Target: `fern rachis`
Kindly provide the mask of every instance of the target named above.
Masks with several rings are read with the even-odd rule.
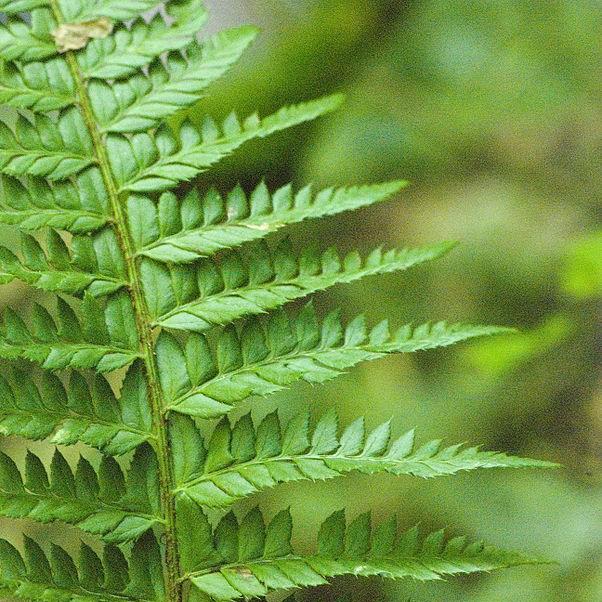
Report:
[[[368,513],[347,524],[343,513],[335,513],[322,524],[314,555],[297,555],[291,544],[292,516],[282,511],[266,524],[258,508],[239,518],[236,503],[262,490],[289,481],[332,479],[355,471],[432,478],[475,469],[553,466],[549,463],[433,441],[415,448],[413,432],[393,440],[388,422],[367,434],[362,418],[342,429],[334,412],[315,420],[304,414],[284,423],[276,413],[257,421],[248,413],[234,423],[228,415],[238,404],[291,387],[297,381],[323,383],[362,361],[445,346],[475,337],[505,332],[503,328],[436,323],[390,330],[387,321],[368,329],[362,316],[344,324],[336,311],[320,320],[310,303],[294,314],[285,306],[316,291],[372,275],[408,269],[443,255],[453,245],[443,242],[419,248],[340,255],[334,250],[294,252],[286,239],[279,244],[264,241],[289,224],[365,207],[389,198],[406,185],[403,181],[313,192],[308,186],[295,193],[289,185],[271,192],[263,182],[247,194],[240,186],[222,196],[216,189],[179,193],[178,188],[247,142],[312,119],[337,108],[342,98],[336,95],[285,108],[266,117],[229,115],[219,123],[208,117],[200,126],[186,121],[173,130],[163,120],[200,99],[210,84],[230,68],[257,34],[253,27],[238,27],[198,43],[196,33],[207,17],[199,0],[174,0],[149,21],[141,15],[157,3],[145,0],[0,0],[0,100],[16,110],[14,124],[0,124],[0,222],[21,232],[20,250],[0,247],[0,284],[18,280],[43,292],[49,300],[19,314],[7,308],[0,323],[0,358],[13,365],[0,376],[0,433],[62,446],[80,444],[86,449],[74,469],[57,448],[48,464],[29,451],[23,468],[6,454],[0,454],[0,516],[70,524],[103,543],[101,554],[83,543],[77,562],[59,546],[42,547],[27,537],[21,549],[0,539],[0,592],[6,596],[32,600],[184,602],[262,597],[274,591],[324,584],[341,574],[427,580],[533,562],[521,555],[445,537],[440,531],[421,539],[416,529],[400,530],[393,519],[373,528]],[[224,514],[215,525],[206,517],[209,510]],[[126,372],[117,392],[113,371]],[[213,421],[213,429],[199,429],[200,421]]]

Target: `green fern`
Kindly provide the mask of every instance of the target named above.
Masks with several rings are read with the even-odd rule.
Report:
[[[84,77],[91,79],[119,78],[136,73],[164,52],[182,49],[189,46],[206,19],[206,13],[200,9],[198,0],[189,0],[169,3],[166,12],[174,21],[169,26],[161,15],[157,15],[149,24],[141,17],[129,27],[122,25],[117,26],[112,36],[97,40],[91,40],[87,47],[77,56],[78,65]],[[96,3],[95,14],[83,2],[83,8],[88,11],[88,18],[104,17],[127,20],[133,17],[139,17],[140,12],[157,4],[154,0],[139,2],[141,8],[133,7],[128,10],[128,3],[114,2]],[[102,92],[96,87],[97,98],[91,95],[91,100],[97,100],[102,97]],[[85,21],[81,14],[72,16],[70,20]],[[123,15],[118,14],[119,8],[123,9]],[[110,110],[110,106],[105,106],[104,111]],[[125,86],[129,84],[123,83],[116,86]],[[98,104],[98,109],[102,109],[102,105]]]
[[[518,553],[504,551],[477,543],[467,545],[463,536],[447,540],[441,530],[421,538],[417,527],[400,533],[395,518],[373,528],[370,513],[361,515],[348,525],[343,511],[335,512],[321,526],[315,554],[300,556],[294,553],[291,543],[292,521],[289,511],[282,511],[266,526],[258,509],[252,510],[239,522],[232,513],[227,514],[212,533],[208,524],[194,506],[180,509],[182,515],[195,521],[199,526],[194,538],[184,539],[182,547],[182,564],[186,575],[199,590],[214,599],[223,601],[263,596],[271,591],[327,584],[327,578],[345,574],[360,576],[382,576],[393,579],[408,577],[423,581],[438,579],[447,575],[465,574],[530,563],[535,561]],[[216,557],[225,563],[216,566]]]
[[[70,375],[67,387],[60,379],[48,372],[42,372],[37,379],[22,370],[14,370],[11,378],[0,378],[0,393],[2,400],[0,411],[0,434],[15,435],[34,440],[49,439],[52,444],[71,445],[81,442],[114,456],[123,455],[153,438],[152,422],[148,412],[148,401],[142,366],[139,361],[129,370],[123,384],[120,397],[116,397],[108,382],[100,374],[94,377],[91,384],[77,372]]]
[[[349,283],[367,276],[405,270],[443,255],[451,246],[445,243],[422,248],[384,251],[378,247],[364,258],[354,251],[341,259],[333,247],[322,253],[307,249],[297,256],[289,247],[286,239],[273,251],[265,244],[250,245],[248,265],[244,264],[244,253],[233,252],[221,255],[218,262],[209,259],[200,261],[193,267],[187,268],[163,266],[149,261],[141,261],[142,280],[153,324],[169,329],[202,332],[214,326],[232,322],[249,315],[259,314],[276,309],[288,302],[341,283]]]
[[[347,524],[341,511],[322,524],[315,553],[300,556],[291,546],[292,518],[288,511],[278,513],[267,525],[257,508],[239,520],[232,511],[241,500],[284,482],[332,479],[352,472],[430,478],[485,468],[552,467],[550,463],[434,441],[415,447],[413,431],[394,439],[389,422],[368,433],[361,418],[340,431],[336,414],[329,412],[313,425],[308,413],[283,422],[275,412],[256,422],[248,412],[235,422],[228,415],[242,403],[286,389],[298,381],[322,384],[362,361],[441,347],[509,329],[439,322],[390,330],[386,321],[368,329],[362,315],[344,324],[336,311],[320,319],[310,303],[292,312],[287,305],[318,291],[373,275],[406,270],[444,255],[454,244],[443,242],[421,247],[340,254],[334,249],[296,251],[286,239],[274,243],[272,235],[287,225],[366,207],[396,195],[406,184],[402,181],[313,192],[309,186],[294,193],[290,185],[271,192],[263,182],[247,193],[239,186],[226,194],[189,185],[183,194],[177,189],[246,143],[331,112],[342,102],[338,94],[284,108],[264,118],[252,115],[241,121],[236,114],[172,128],[165,119],[194,104],[236,61],[258,33],[252,26],[232,29],[199,42],[196,36],[207,16],[199,0],[173,0],[150,20],[142,14],[159,4],[154,0],[0,0],[0,100],[15,112],[15,118],[0,124],[0,222],[20,232],[20,247],[0,246],[0,284],[18,281],[43,292],[48,299],[19,312],[7,308],[0,321],[0,358],[6,361],[0,381],[0,433],[59,446],[79,445],[81,456],[74,467],[57,447],[48,462],[28,450],[24,463],[0,453],[0,517],[69,524],[103,544],[102,554],[83,543],[77,560],[56,544],[42,547],[26,536],[21,547],[0,539],[0,595],[24,600],[181,602],[264,597],[271,592],[326,584],[330,578],[344,574],[425,580],[531,563],[537,560],[436,533],[420,538],[416,529],[402,532],[393,519],[373,528],[368,513]],[[210,430],[199,423],[218,419]]]
[[[115,543],[132,540],[148,530],[156,523],[164,522],[161,517],[156,460],[150,446],[140,446],[136,450],[126,479],[116,461],[109,456],[103,457],[97,472],[86,458],[80,458],[74,473],[62,454],[57,450],[54,454],[48,473],[39,457],[31,453],[27,454],[24,481],[14,461],[5,454],[0,455],[0,475],[1,515],[13,518],[29,518],[43,523],[61,521],[78,526],[82,531],[101,536],[106,541]]]
[[[280,483],[303,480],[327,480],[355,471],[367,474],[384,473],[432,478],[454,474],[461,471],[490,468],[550,467],[550,463],[525,459],[458,445],[442,448],[439,440],[431,441],[415,449],[413,430],[391,442],[391,426],[389,422],[383,424],[367,435],[362,417],[345,429],[339,438],[337,416],[333,413],[326,414],[311,431],[309,427],[310,415],[303,413],[283,426],[275,412],[266,416],[256,429],[249,413],[231,426],[226,418],[219,422],[208,442],[204,442],[191,419],[183,417],[172,421],[171,436],[178,496],[190,497],[201,507],[229,507],[237,501],[264,489],[273,487]],[[184,464],[179,463],[181,457],[190,458],[183,449],[180,453],[181,441],[194,442],[196,457]]]
[[[72,294],[87,292],[93,296],[103,296],[113,293],[126,286],[127,275],[124,261],[120,254],[116,252],[118,245],[114,232],[107,229],[93,239],[87,236],[77,237],[72,240],[69,248],[55,230],[48,230],[46,252],[34,237],[28,234],[21,234],[22,260],[5,247],[0,247],[0,269],[5,276],[20,280],[42,290]]]
[[[4,175],[0,176],[0,184],[2,188],[2,196],[0,200],[0,223],[16,225],[23,231],[35,231],[47,227],[57,228],[75,234],[89,233],[100,230],[111,220],[108,194],[105,189],[100,171],[93,167],[77,176],[73,182],[67,181],[51,184],[41,179],[33,178],[14,178]]]
[[[197,189],[193,189],[180,200],[174,194],[164,193],[156,204],[146,197],[132,196],[129,201],[130,226],[138,254],[160,261],[179,264],[192,262],[201,257],[212,255],[221,250],[234,248],[246,242],[262,239],[286,225],[357,209],[384,200],[405,186],[407,182],[399,181],[385,184],[333,190],[328,188],[313,196],[310,186],[293,195],[291,186],[282,187],[271,195],[264,183],[259,184],[248,197],[241,187],[237,187],[223,198],[217,190],[211,189],[201,198]]]

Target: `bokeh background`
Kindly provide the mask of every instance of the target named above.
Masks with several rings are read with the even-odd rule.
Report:
[[[520,334],[408,357],[394,357],[362,367],[322,388],[302,386],[257,405],[259,416],[277,407],[287,416],[310,406],[318,413],[335,404],[345,423],[364,413],[373,426],[393,416],[396,433],[415,426],[421,439],[440,437],[563,463],[559,471],[474,473],[431,481],[388,477],[352,477],[327,483],[283,486],[258,498],[268,514],[290,504],[299,524],[295,536],[301,547],[313,539],[319,522],[345,504],[353,515],[372,507],[378,518],[397,512],[403,525],[421,524],[427,529],[442,527],[556,560],[557,564],[424,585],[347,580],[305,594],[304,600],[339,600],[334,594],[347,593],[353,601],[474,602],[596,602],[602,600],[602,402],[599,325],[602,284],[602,238],[600,216],[602,129],[601,79],[602,71],[602,8],[598,0],[206,0],[212,14],[208,31],[249,22],[261,25],[264,34],[237,68],[189,113],[197,121],[207,112],[222,117],[233,108],[266,113],[280,106],[334,91],[345,91],[348,101],[337,114],[247,147],[200,182],[202,186],[219,179],[223,189],[240,181],[250,188],[264,175],[269,185],[314,183],[319,186],[408,178],[413,184],[393,201],[352,215],[296,227],[292,238],[302,245],[309,238],[344,249],[372,247],[380,242],[396,247],[456,238],[462,245],[436,265],[336,289],[315,299],[320,310],[340,305],[349,318],[365,310],[372,322],[390,316],[395,323],[441,318],[518,326]],[[23,289],[3,289],[2,303],[19,304]]]

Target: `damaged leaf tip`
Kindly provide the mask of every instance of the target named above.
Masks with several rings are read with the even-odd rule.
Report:
[[[110,19],[103,17],[95,20],[78,23],[63,24],[52,33],[59,52],[65,52],[71,50],[76,50],[84,48],[91,39],[100,39],[105,38],[112,33],[113,28],[113,24]]]

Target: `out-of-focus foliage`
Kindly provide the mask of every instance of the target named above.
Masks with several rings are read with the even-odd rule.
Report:
[[[323,515],[349,497],[360,511],[372,504],[402,510],[408,521],[445,522],[458,531],[470,524],[477,534],[498,543],[542,550],[560,563],[556,566],[420,588],[348,582],[354,599],[485,602],[509,599],[533,602],[592,601],[602,599],[602,496],[601,459],[602,414],[596,327],[602,282],[600,236],[595,227],[602,181],[599,163],[602,138],[600,88],[602,10],[595,0],[554,0],[544,3],[507,0],[500,2],[374,0],[288,1],[255,0],[250,2],[215,2],[222,19],[236,23],[245,19],[245,10],[263,25],[264,34],[249,60],[211,102],[217,105],[234,101],[269,111],[289,95],[303,98],[319,92],[344,90],[349,100],[338,114],[316,126],[309,138],[278,139],[271,148],[254,146],[239,163],[228,163],[227,176],[254,184],[253,169],[264,169],[275,182],[309,179],[320,185],[406,176],[413,182],[397,208],[385,205],[321,228],[343,246],[387,237],[392,244],[459,238],[463,244],[446,261],[421,273],[361,287],[363,298],[356,300],[357,288],[338,289],[350,315],[362,305],[371,306],[376,319],[393,303],[399,315],[442,315],[506,323],[521,328],[521,334],[410,362],[393,359],[318,392],[325,405],[335,401],[344,416],[367,410],[375,422],[394,413],[404,416],[397,429],[414,426],[472,439],[485,437],[490,444],[563,462],[567,469],[551,474],[516,474],[502,483],[493,473],[474,480],[417,484],[383,478],[369,488],[366,479],[328,484]],[[294,485],[299,500],[294,509],[316,522],[317,488]],[[267,157],[289,145],[278,164]],[[265,495],[265,504],[280,507],[273,494]],[[233,96],[243,80],[246,92],[240,99]],[[316,592],[306,599],[327,600],[327,594]],[[303,408],[303,393],[289,400]],[[490,500],[486,510],[477,510],[483,499]]]
[[[561,462],[565,470],[540,473],[518,473],[499,479],[495,473],[427,482],[361,477],[319,485],[295,484],[262,495],[263,507],[280,510],[284,499],[297,499],[292,509],[300,521],[315,525],[344,504],[359,512],[375,506],[380,517],[399,511],[408,526],[420,520],[426,530],[442,523],[500,545],[546,554],[559,564],[421,587],[350,580],[342,583],[354,601],[485,602],[516,600],[527,602],[597,602],[602,597],[602,395],[596,335],[602,285],[600,231],[597,222],[601,183],[602,113],[600,86],[602,8],[597,0],[501,1],[381,0],[207,0],[214,20],[230,25],[248,22],[263,24],[263,35],[234,75],[191,113],[193,119],[234,106],[265,114],[291,98],[301,100],[332,91],[346,91],[349,99],[339,114],[308,129],[252,146],[219,168],[225,182],[257,185],[256,173],[267,173],[272,184],[313,180],[318,186],[405,177],[413,182],[400,203],[371,209],[315,227],[344,249],[386,238],[393,247],[456,238],[464,243],[448,259],[417,273],[336,289],[349,318],[368,306],[373,320],[396,312],[400,318],[437,316],[518,326],[522,334],[423,357],[390,359],[320,389],[300,389],[282,405],[293,416],[311,396],[326,407],[334,403],[344,420],[366,412],[374,425],[394,414],[404,417],[394,422],[397,432],[417,426],[425,437],[446,432],[448,440],[487,441],[487,446]],[[304,598],[313,601],[329,600],[328,593],[317,590]],[[296,532],[301,546],[316,534]],[[294,237],[303,242],[307,226],[299,226]]]
[[[562,284],[565,291],[569,294],[582,299],[599,296],[602,292],[602,230],[576,239],[570,245],[567,251],[564,269],[562,273]]]

